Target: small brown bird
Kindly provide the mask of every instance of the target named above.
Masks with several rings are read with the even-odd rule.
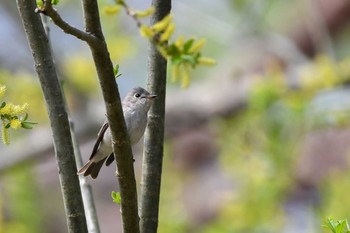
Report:
[[[157,96],[151,94],[147,91],[140,87],[136,87],[127,94],[122,103],[124,117],[128,134],[130,138],[131,145],[135,144],[140,140],[144,133],[147,123],[147,115],[152,103],[152,100]],[[94,146],[89,160],[78,172],[79,175],[82,174],[85,176],[91,176],[94,180],[98,175],[100,170],[104,162],[106,161],[106,166],[109,166],[114,160],[114,155],[112,150],[111,135],[109,127],[107,120],[106,120],[99,131],[97,140]]]

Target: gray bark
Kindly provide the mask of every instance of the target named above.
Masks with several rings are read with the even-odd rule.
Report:
[[[91,233],[100,233],[100,229],[98,221],[97,213],[94,200],[93,197],[92,189],[91,185],[87,182],[87,177],[83,176],[79,176],[79,178],[81,189],[85,212],[87,222],[88,232]],[[70,119],[70,125],[73,145],[76,163],[78,168],[82,167],[84,165],[76,136],[74,129],[74,124]]]
[[[115,81],[112,63],[109,54],[102,30],[100,21],[98,5],[96,0],[82,0],[84,16],[85,32],[73,27],[63,20],[57,12],[52,7],[51,1],[48,0],[44,2],[44,9],[39,10],[51,18],[55,24],[68,34],[70,34],[86,42],[90,47],[97,72],[105,104],[108,122],[111,130],[113,151],[116,160],[117,170],[116,176],[118,177],[121,197],[121,205],[123,232],[139,232],[139,222],[137,202],[136,182],[134,172],[132,151],[128,135],[126,129],[118,87]]]
[[[157,97],[154,101],[154,103],[149,112],[148,125],[145,134],[144,154],[143,156],[141,190],[140,211],[140,229],[142,233],[153,233],[157,232],[158,225],[159,205],[159,201],[162,169],[163,153],[165,107],[166,85],[166,79],[167,61],[161,55],[153,44],[150,44],[150,48],[148,62],[148,88],[152,93],[156,93]],[[159,21],[169,14],[171,9],[171,0],[153,0],[152,3],[155,8],[155,12],[152,16],[151,21],[151,25]]]
[[[122,216],[123,232],[128,233],[139,233],[139,222],[136,183],[133,164],[133,158],[130,141],[126,129],[119,92],[114,76],[113,67],[102,31],[99,16],[98,6],[96,0],[83,0],[83,4],[85,23],[85,28],[87,32],[96,37],[97,42],[89,43],[97,71],[105,103],[108,120],[111,129],[113,150],[115,156],[117,167],[117,171],[116,175],[119,181],[121,200],[121,210]]]
[[[68,118],[66,110],[64,106],[64,102],[50,49],[46,35],[39,15],[34,12],[36,6],[35,1],[21,0],[17,0],[17,4],[18,8],[26,34],[34,59],[36,71],[38,75],[46,103],[47,110],[49,115],[53,137],[56,158],[59,172],[59,176],[66,214],[67,223],[69,232],[87,232],[87,228],[81,192],[77,175],[76,164],[74,158],[74,154]]]

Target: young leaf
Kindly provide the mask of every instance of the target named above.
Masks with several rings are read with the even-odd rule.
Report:
[[[117,78],[123,74],[119,74],[119,64],[116,64],[113,70],[114,70],[115,79],[116,78]]]
[[[112,6],[107,6],[103,7],[103,12],[107,15],[114,15],[119,13],[121,9],[121,6],[119,5],[116,5]]]
[[[38,8],[42,8],[43,6],[43,1],[41,0],[37,0],[36,3]]]
[[[119,192],[112,191],[111,194],[111,198],[112,196],[113,202],[114,202],[118,204],[121,204],[121,197]]]
[[[119,71],[119,64],[116,64],[114,68],[114,75],[117,75]]]
[[[143,17],[147,17],[151,15],[155,12],[155,8],[156,7],[152,6],[147,9],[143,11],[135,11],[135,16],[139,18]]]
[[[59,0],[53,0],[50,2],[54,5],[57,5],[59,2]]]
[[[28,113],[26,113],[23,119],[22,120],[22,121],[26,121],[28,118]]]
[[[34,122],[23,121],[21,125],[22,128],[27,129],[32,129],[33,128],[35,124],[36,124],[38,123]]]
[[[189,39],[189,40],[185,42],[184,47],[184,53],[188,53],[188,52],[192,45],[194,41],[194,39]]]

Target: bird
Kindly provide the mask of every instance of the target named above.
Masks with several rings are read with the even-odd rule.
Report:
[[[127,133],[129,137],[131,145],[136,144],[140,140],[144,133],[147,125],[148,112],[152,104],[153,100],[158,95],[151,94],[146,90],[141,87],[134,87],[131,91],[127,93],[126,97],[123,99],[122,104],[123,112],[126,125]],[[106,119],[97,136],[98,136],[94,146],[88,162],[78,171],[78,175],[90,176],[94,179],[96,179],[104,162],[106,161],[106,166],[109,166],[114,160],[114,155],[112,150],[111,134],[108,122]]]

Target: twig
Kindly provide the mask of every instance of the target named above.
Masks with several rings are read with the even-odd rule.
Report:
[[[52,6],[52,4],[50,0],[45,0],[43,1],[44,5],[43,8],[36,8],[36,12],[42,13],[50,17],[54,23],[66,33],[74,36],[90,44],[93,44],[97,42],[96,38],[92,35],[88,33],[78,29],[72,26],[62,19],[60,15],[58,13]]]
[[[87,221],[87,225],[89,233],[100,233],[100,229],[95,204],[93,197],[92,189],[91,185],[87,182],[87,177],[81,176],[79,176],[79,179],[81,188],[82,196],[84,203],[85,213]],[[80,151],[78,142],[75,134],[73,121],[70,120],[72,139],[74,150],[75,158],[77,165],[78,168],[83,166],[82,156]]]

